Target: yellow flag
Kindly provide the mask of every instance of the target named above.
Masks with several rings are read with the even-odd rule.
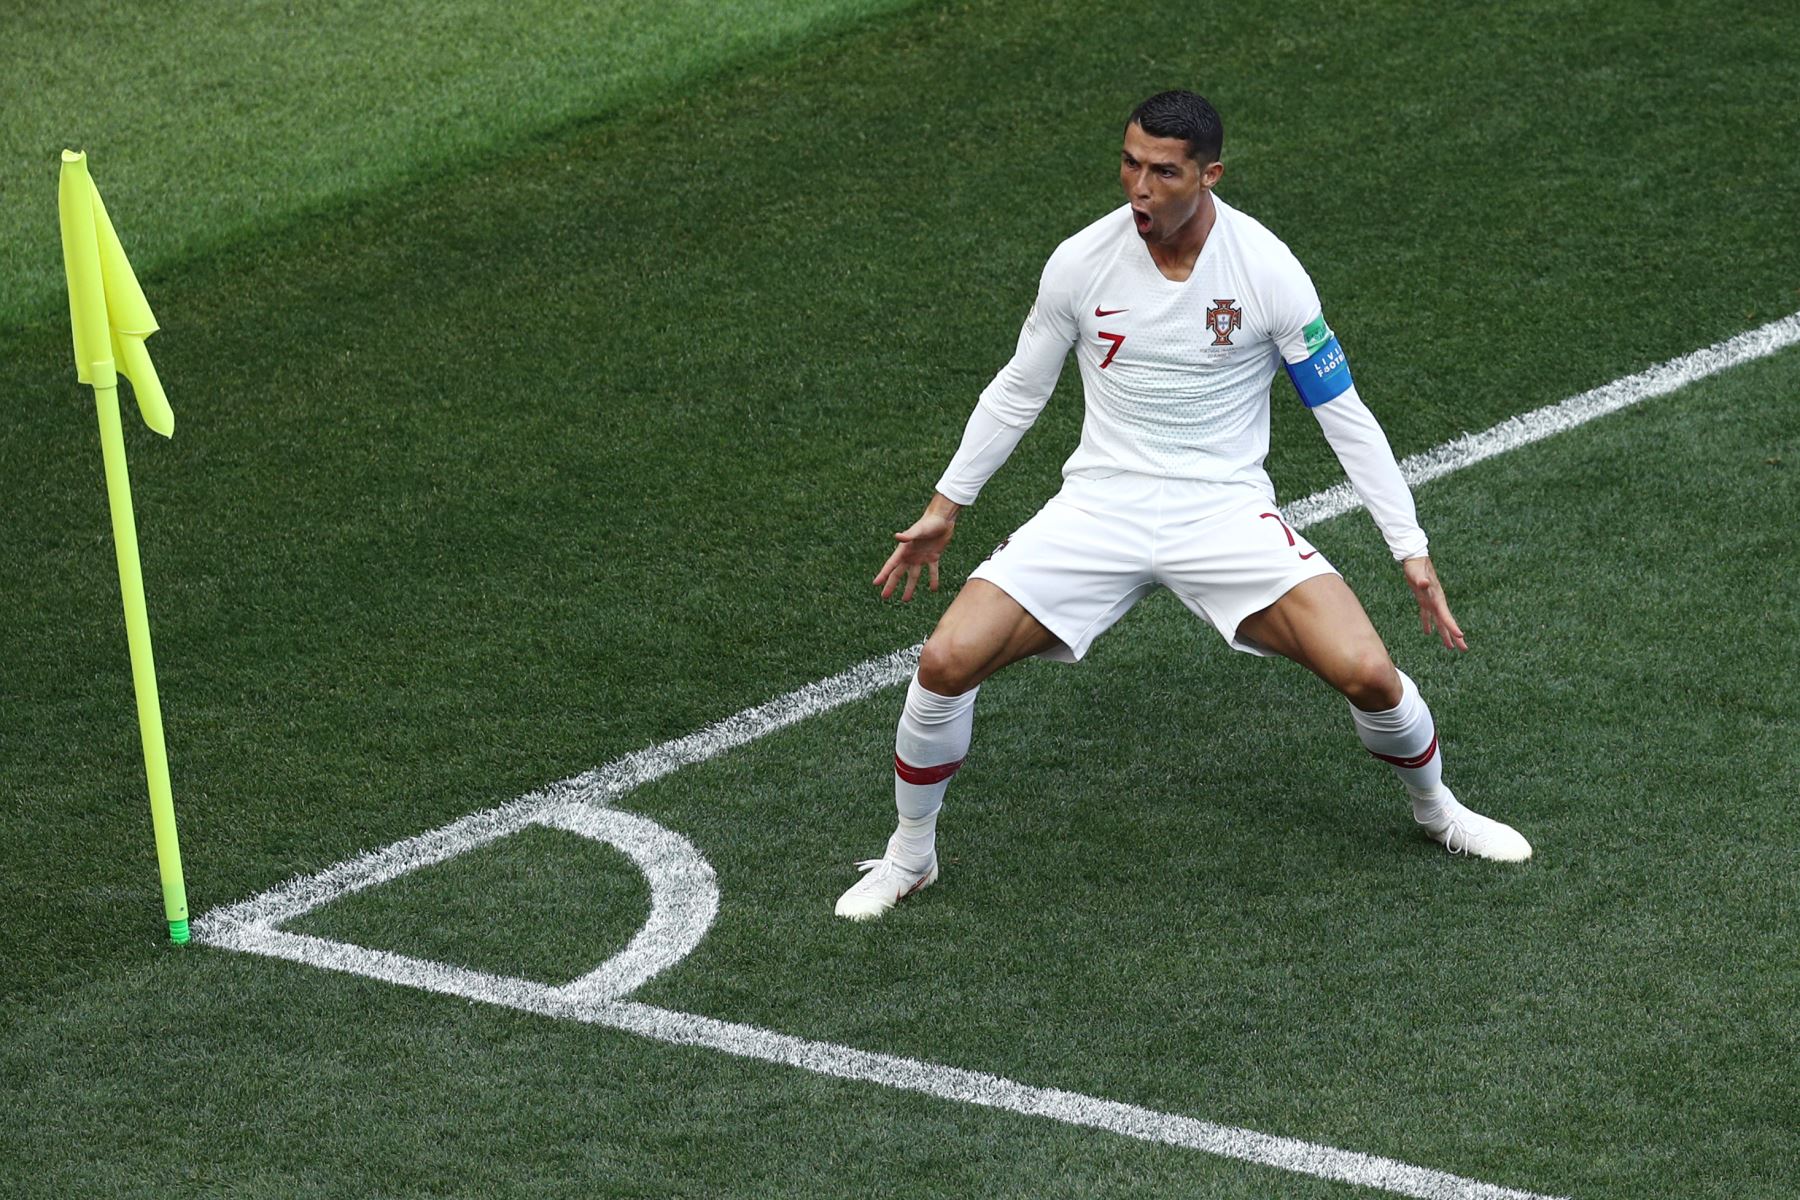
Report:
[[[78,380],[97,388],[116,387],[116,374],[123,374],[131,382],[141,415],[148,427],[166,437],[173,434],[174,417],[144,343],[158,327],[87,168],[86,154],[64,150],[59,185],[59,212]]]
[[[174,418],[143,342],[158,328],[89,173],[85,154],[64,150],[59,181],[58,204],[78,379],[93,388],[113,531],[165,913],[173,943],[189,942],[188,914],[163,728],[117,394],[118,375],[129,378],[146,424],[165,437],[173,434]]]

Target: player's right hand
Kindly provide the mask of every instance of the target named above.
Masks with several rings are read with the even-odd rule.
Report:
[[[881,595],[885,599],[890,598],[904,575],[905,585],[900,599],[905,603],[913,598],[917,580],[922,569],[928,569],[929,589],[936,591],[939,585],[938,561],[953,536],[955,522],[952,518],[929,510],[909,528],[894,535],[898,545],[873,580],[873,585],[882,587]]]

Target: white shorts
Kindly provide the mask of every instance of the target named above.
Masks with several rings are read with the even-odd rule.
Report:
[[[1337,573],[1323,555],[1285,522],[1268,491],[1256,483],[1214,483],[1122,473],[1102,478],[1067,477],[1061,491],[970,574],[1003,590],[1063,642],[1042,656],[1070,662],[1081,660],[1093,642],[1157,585],[1169,587],[1189,609],[1208,621],[1235,650],[1264,655],[1273,653],[1236,635],[1239,624],[1309,578]]]

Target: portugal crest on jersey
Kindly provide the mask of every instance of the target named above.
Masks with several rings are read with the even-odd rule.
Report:
[[[1230,334],[1241,326],[1241,309],[1236,306],[1234,299],[1215,299],[1206,314],[1208,325],[1214,335],[1213,345],[1231,345]]]

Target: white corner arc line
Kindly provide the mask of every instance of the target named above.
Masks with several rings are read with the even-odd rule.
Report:
[[[862,663],[671,742],[647,748],[509,802],[287,883],[238,903],[210,911],[193,923],[196,940],[215,947],[253,953],[550,1016],[621,1029],[673,1044],[693,1046],[1058,1121],[1429,1200],[1546,1200],[1540,1196],[1393,1160],[934,1064],[842,1046],[626,1001],[628,993],[693,950],[717,914],[718,896],[714,872],[690,842],[649,819],[608,809],[607,805],[643,784],[909,679],[921,648],[916,645]],[[511,978],[281,930],[279,926],[344,896],[462,854],[533,825],[556,827],[613,844],[633,858],[651,881],[652,917],[627,948],[593,972],[562,986]],[[1688,355],[1408,457],[1400,468],[1414,486],[1800,343],[1799,312]],[[1285,507],[1291,525],[1303,529],[1361,506],[1346,482]]]
[[[590,973],[556,990],[555,998],[567,1001],[589,1001],[624,998],[662,970],[684,959],[698,944],[718,915],[719,895],[714,870],[691,842],[649,818],[591,804],[565,804],[542,814],[544,823],[611,844],[627,854],[646,876],[651,888],[651,915],[626,948]]]

